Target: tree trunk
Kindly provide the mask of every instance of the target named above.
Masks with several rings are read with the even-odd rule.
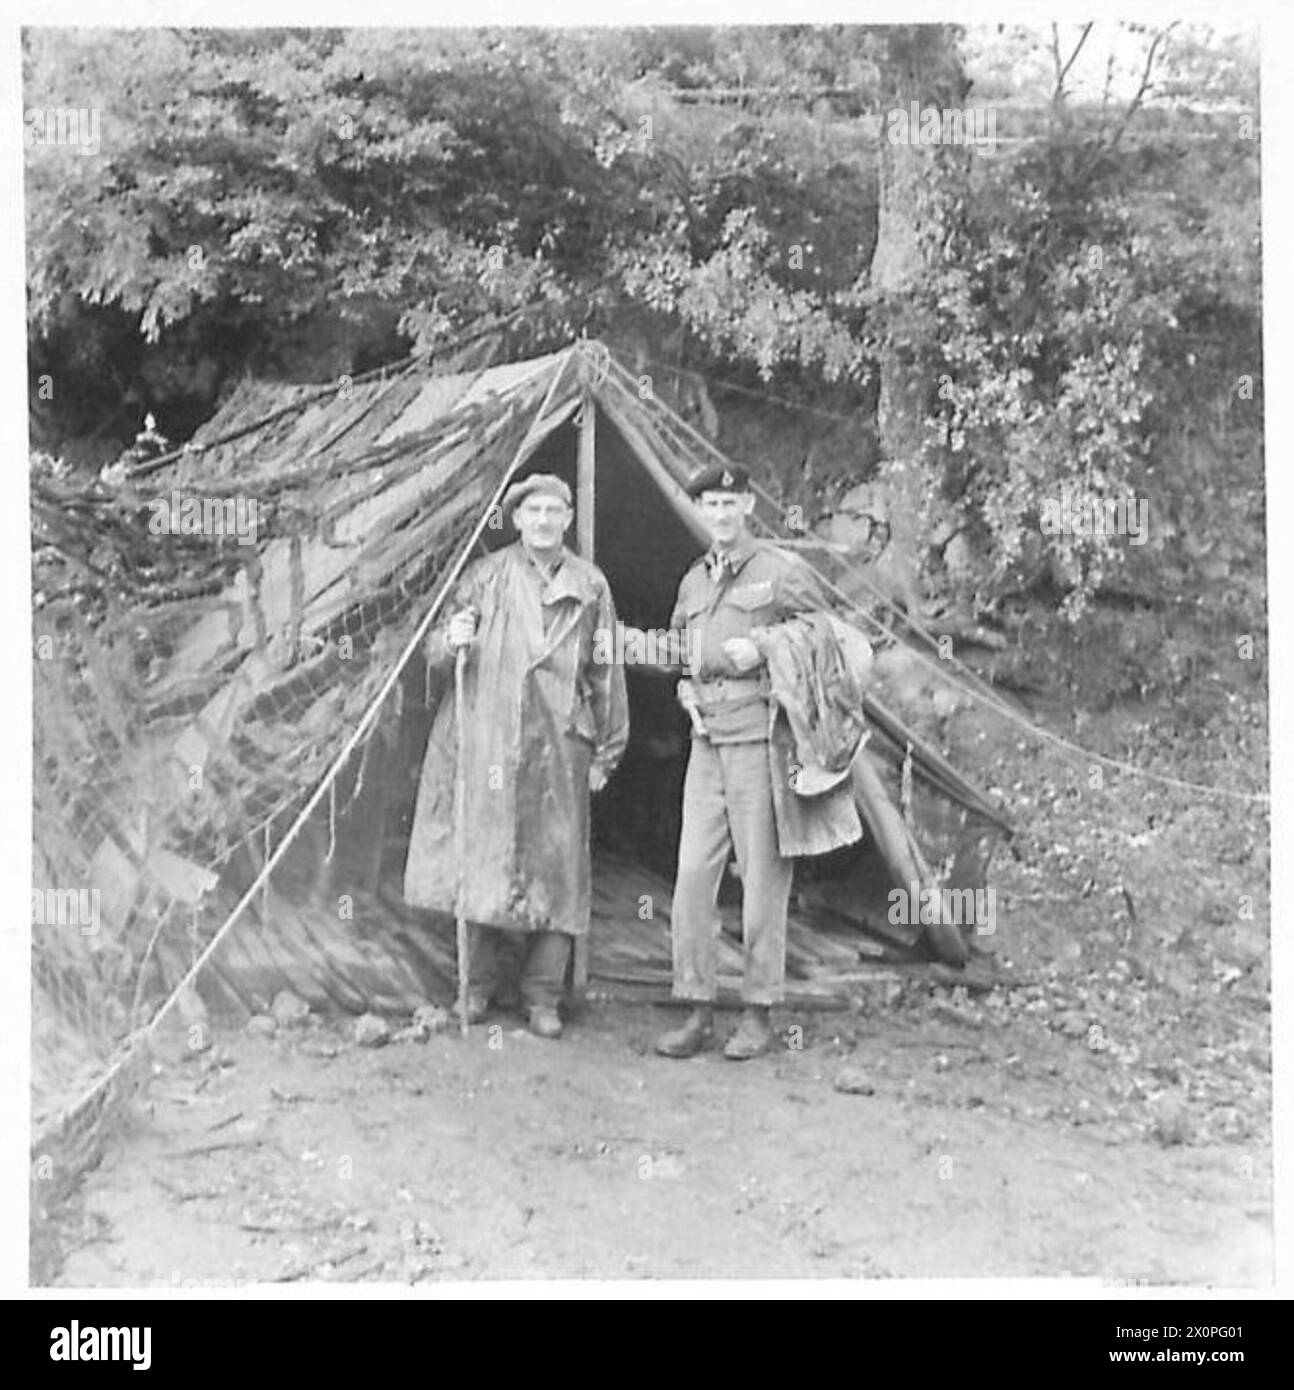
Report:
[[[942,252],[940,230],[951,189],[964,177],[969,156],[966,147],[919,144],[917,128],[908,125],[909,141],[894,141],[889,111],[884,113],[880,137],[878,233],[871,265],[871,286],[883,295],[883,329],[877,424],[881,448],[879,481],[889,499],[892,512],[914,520],[928,515],[927,501],[935,492],[936,480],[925,476],[920,464],[925,418],[939,386],[927,367],[929,345],[913,341],[904,317],[904,300],[927,281]],[[951,29],[946,26],[899,26],[887,33],[884,60],[893,112],[911,113],[912,103],[941,110],[960,106],[967,89]]]

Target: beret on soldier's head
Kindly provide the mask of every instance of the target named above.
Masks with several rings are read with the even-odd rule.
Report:
[[[572,493],[568,484],[557,475],[544,473],[534,473],[515,483],[507,489],[502,500],[502,508],[505,515],[510,515],[517,505],[528,497],[536,493],[558,497],[569,507],[572,505]]]
[[[753,490],[748,470],[736,464],[718,464],[706,469],[687,485],[687,493],[693,498],[699,498],[702,493],[709,491],[740,493],[749,493]]]

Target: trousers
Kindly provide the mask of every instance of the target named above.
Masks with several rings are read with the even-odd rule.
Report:
[[[672,912],[673,997],[696,1002],[713,1002],[717,993],[717,947],[721,924],[716,900],[730,852],[735,850],[742,886],[743,1002],[751,1006],[781,1003],[784,991],[787,912],[794,861],[779,852],[767,741],[718,744],[699,736],[693,739],[684,787],[681,837]]]
[[[572,937],[564,933],[549,931],[515,931],[469,923],[469,989],[487,998],[493,998],[501,982],[501,956],[505,936],[519,946],[522,959],[519,985],[522,1002],[528,1007],[544,1006],[556,1008],[563,995]]]

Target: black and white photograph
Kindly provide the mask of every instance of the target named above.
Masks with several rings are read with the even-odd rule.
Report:
[[[862,1298],[941,1286],[1271,1296],[1277,1286],[1269,577],[1264,286],[1269,201],[1263,14],[1221,4],[1142,11],[1131,2],[1106,14],[852,6],[848,14],[712,10],[364,12],[101,12],[75,23],[28,13],[10,32],[14,315],[12,492],[15,671],[31,713],[12,716],[12,887],[31,901],[4,972],[26,1190],[6,1194],[30,1292],[528,1297],[564,1281],[586,1291],[780,1287]],[[73,1323],[52,1360],[149,1356]],[[1244,1360],[1244,1340],[1216,1326],[1159,1359]]]

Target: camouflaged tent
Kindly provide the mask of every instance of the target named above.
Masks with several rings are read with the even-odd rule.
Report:
[[[684,486],[718,451],[597,344],[583,342],[552,356],[442,376],[416,365],[324,391],[253,383],[242,387],[178,457],[141,464],[109,482],[76,489],[55,476],[32,484],[36,557],[35,837],[34,930],[34,1128],[38,1148],[60,1136],[75,1155],[93,1148],[102,1115],[135,1077],[140,1042],[172,1012],[221,1003],[262,1010],[284,986],[322,1007],[402,1010],[453,991],[453,926],[408,911],[397,896],[422,749],[441,690],[422,668],[420,642],[468,558],[513,539],[496,506],[508,481],[535,469],[565,476],[577,497],[573,542],[608,574],[622,621],[645,629],[666,624],[680,576],[705,545]],[[873,956],[965,960],[968,928],[890,922],[889,891],[897,885],[980,887],[1005,824],[987,801],[876,692],[866,706],[872,736],[855,774],[866,833],[863,843],[801,867],[787,962],[792,985],[847,980]],[[667,683],[629,669],[633,737],[622,769],[594,806],[595,900],[591,952],[575,970],[633,985],[668,981],[668,905],[687,729]],[[840,596],[842,615],[868,618],[854,570],[829,544],[788,538]],[[763,496],[756,528],[782,535],[777,507]],[[94,893],[93,924],[78,919],[86,886]]]

